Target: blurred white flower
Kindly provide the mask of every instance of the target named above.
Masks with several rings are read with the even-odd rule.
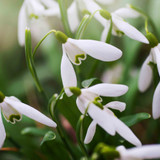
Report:
[[[123,17],[124,18],[135,18],[139,16],[140,16],[140,14],[134,10],[129,7],[125,7],[127,8],[121,8],[117,10],[112,13],[111,12],[112,21],[113,25],[112,32],[114,35],[119,36],[123,34],[124,34],[131,38],[132,39],[145,43],[149,43],[146,37],[134,27],[128,23],[124,21]],[[111,23],[111,20],[107,20],[102,17],[98,11],[94,16],[97,20],[98,21],[103,25],[104,29],[102,33],[101,40],[101,41],[105,41],[108,34]],[[93,14],[96,10],[101,10],[102,8],[96,3],[92,0],[86,0],[85,2],[86,8],[89,12]]]
[[[151,62],[157,65],[157,67],[159,75],[160,77],[160,44],[159,44],[153,48],[152,47],[149,55],[145,61],[144,62],[140,71],[139,79],[138,84],[139,90],[142,92],[146,91],[150,85],[152,81],[153,77],[153,72],[151,66],[148,64]],[[160,117],[160,97],[159,99],[160,93],[160,82],[157,86],[153,96],[152,109],[153,118],[156,119]]]
[[[24,1],[20,10],[18,20],[18,40],[20,45],[23,46],[24,46],[25,42],[25,30],[26,26],[30,26],[29,27],[34,23],[37,21],[35,20],[41,19],[42,21],[41,17],[48,16],[60,16],[59,9],[57,2],[53,0],[24,0]],[[42,22],[46,23],[48,22],[44,21]],[[38,29],[38,25],[36,25],[37,27]],[[46,26],[46,25],[47,24],[43,25]]]
[[[153,145],[144,145],[139,147],[135,147],[130,149],[126,149],[124,146],[120,146],[116,148],[117,152],[118,150],[120,154],[120,158],[116,160],[136,160],[151,159],[155,159],[160,158],[160,146],[158,143],[157,145],[155,144]]]
[[[117,48],[111,45],[107,44],[106,43],[93,40],[79,40],[68,38],[65,43],[62,44],[63,52],[63,54],[61,64],[61,75],[64,88],[67,95],[70,96],[72,95],[68,88],[69,87],[77,86],[77,80],[75,72],[71,62],[76,65],[80,65],[82,60],[85,60],[87,56],[87,54],[92,57],[99,60],[104,61],[114,61],[118,59],[122,56],[122,51]]]
[[[42,114],[42,113],[26,104],[23,103],[15,97],[11,96],[12,97],[6,97],[2,100],[4,101],[0,103],[0,128],[1,132],[0,137],[0,148],[1,148],[3,144],[6,137],[6,134],[2,119],[1,114],[2,111],[3,115],[7,122],[9,122],[13,124],[17,121],[20,121],[22,118],[22,114],[30,118],[43,124],[48,126],[56,128],[55,127],[57,126],[56,123],[49,118]]]
[[[107,83],[118,83],[121,77],[123,69],[123,65],[121,63],[117,63],[119,64],[116,64],[112,67],[111,67],[104,72],[101,77],[102,82]]]
[[[81,89],[81,92],[77,98],[76,103],[81,113],[84,114],[87,108],[87,112],[93,120],[88,129],[84,142],[88,143],[92,140],[96,130],[96,126],[97,124],[101,127],[108,133],[111,135],[115,135],[117,133],[116,132],[129,142],[137,146],[141,146],[141,142],[139,140],[133,133],[123,122],[119,120],[109,108],[116,109],[122,111],[124,110],[126,105],[122,102],[114,101],[109,103],[104,106],[101,103],[102,100],[100,96],[111,97],[115,97],[120,96],[124,94],[128,91],[128,87],[124,85],[101,83],[103,84],[99,84],[89,87],[90,88]]]

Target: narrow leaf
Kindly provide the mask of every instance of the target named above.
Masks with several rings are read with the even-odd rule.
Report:
[[[120,118],[128,127],[130,127],[139,122],[143,120],[148,119],[152,116],[151,115],[147,113],[138,113],[133,115],[127,116]]]

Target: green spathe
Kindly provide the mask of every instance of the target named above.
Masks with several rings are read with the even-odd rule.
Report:
[[[68,38],[67,35],[66,36],[63,32],[59,31],[57,31],[56,30],[55,35],[58,41],[60,41],[62,43],[66,43]]]
[[[117,158],[120,158],[120,155],[118,151],[113,147],[107,145],[103,143],[99,143],[96,147],[95,150],[95,154],[94,152],[93,157],[97,157],[93,159],[97,160],[113,160]]]
[[[148,32],[146,36],[146,37],[148,40],[152,48],[156,47],[158,45],[158,41],[155,35],[150,32]]]
[[[5,96],[0,90],[0,102],[1,104],[4,100]]]
[[[99,11],[100,15],[104,18],[108,20],[112,19],[111,18],[111,14],[106,10],[103,10],[103,9]]]
[[[81,95],[81,91],[80,88],[76,87],[71,87],[69,88],[72,93],[76,96],[77,96],[77,97]]]

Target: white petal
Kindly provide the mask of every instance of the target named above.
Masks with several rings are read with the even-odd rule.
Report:
[[[15,109],[20,113],[30,118],[43,124],[51,127],[55,127],[57,126],[55,122],[40,112],[32,107],[28,105],[21,102],[18,102],[13,100],[8,97],[6,97],[5,100],[5,102],[11,106]]]
[[[74,32],[75,32],[78,27],[78,26],[80,22],[80,21],[77,10],[76,2],[74,0],[73,2],[70,6],[67,11],[68,15],[68,20],[70,27],[73,33]]]
[[[138,83],[138,87],[141,92],[143,92],[147,90],[150,85],[152,81],[152,73],[153,75],[151,67],[148,65],[150,61],[151,62],[152,62],[152,58],[150,54],[144,62],[140,71],[139,79]]]
[[[86,89],[83,89],[91,92],[92,92],[99,95],[100,96],[115,97],[120,96],[124,94],[128,91],[128,87],[125,85],[116,84],[112,84],[102,83],[103,84],[98,84],[90,87]]]
[[[85,107],[83,99],[83,98],[82,94],[81,96],[77,97],[76,102],[78,108],[83,115],[85,112]]]
[[[18,18],[18,41],[21,46],[24,46],[25,44],[25,29],[27,25],[27,21],[26,8],[25,2],[24,2],[20,10]]]
[[[106,104],[104,107],[115,109],[120,111],[121,112],[125,110],[126,106],[127,105],[123,102],[116,101],[112,101],[112,102]]]
[[[97,10],[103,9],[99,6],[99,5],[92,0],[86,0],[84,1],[86,6],[86,7],[88,11],[92,14]],[[106,22],[106,21],[99,13],[98,11],[94,16],[98,22],[99,21],[105,28]]]
[[[3,146],[6,136],[5,128],[4,127],[1,115],[1,108],[0,110],[0,148]]]
[[[153,96],[152,109],[153,118],[156,119],[160,117],[160,81],[159,84],[157,86]]]
[[[56,1],[52,0],[40,0],[46,7],[54,9],[57,7],[58,7],[58,3]]]
[[[124,123],[114,116],[113,122],[115,127],[116,132],[120,135],[126,140],[136,146],[141,146],[141,142],[140,141],[134,134],[129,127],[124,124]]]
[[[109,29],[111,24],[110,21],[106,21],[106,26],[105,26],[103,31],[101,35],[101,41],[104,42],[105,42],[108,35]]]
[[[128,149],[126,150],[125,157],[132,158],[148,159],[151,159],[160,158],[160,145],[145,145],[141,147],[139,147]]]
[[[88,128],[85,138],[84,143],[87,144],[91,142],[95,134],[96,130],[96,122],[94,121],[92,121]]]
[[[116,1],[114,0],[96,0],[97,2],[102,4],[103,5],[107,5],[112,3]]]
[[[60,17],[60,12],[59,7],[58,7],[54,9],[52,8],[45,10],[43,13],[44,16],[55,16]]]
[[[63,45],[66,53],[72,63],[76,65],[80,65],[82,60],[85,60],[86,59],[86,55],[85,52],[78,47],[72,43],[69,42],[73,40],[70,38],[68,38],[67,42]]]
[[[69,38],[68,41],[69,42],[73,44],[83,51],[87,54],[96,59],[103,61],[113,61],[119,59],[122,55],[122,51],[117,48],[109,44],[106,44],[106,43],[94,40],[77,40]]]
[[[15,121],[21,121],[22,117],[22,115],[15,109],[10,105],[4,102],[0,105],[3,106],[1,108],[3,109],[1,109],[5,119],[6,119],[6,121],[11,123],[14,124],[17,122]],[[16,100],[11,97],[12,98],[8,98],[11,99],[16,102],[20,102],[21,104],[21,102]]]
[[[136,18],[140,16],[140,14],[134,10],[130,8],[121,8],[117,10],[113,13],[123,18]]]
[[[69,96],[73,95],[72,94],[69,89],[68,87],[76,87],[77,85],[77,80],[75,72],[73,67],[71,63],[66,55],[64,47],[63,48],[63,54],[61,64],[61,74],[63,85],[64,88],[67,95]]]
[[[152,47],[152,52],[156,53],[155,54],[155,55],[157,66],[158,72],[160,76],[160,51],[158,47],[154,47],[153,49]]]
[[[130,24],[118,18],[118,16],[116,16],[113,14],[112,13],[112,18],[113,22],[119,30],[123,32],[129,37],[132,39],[148,44],[149,43],[146,37],[134,27],[130,25]]]
[[[89,106],[88,112],[91,118],[101,127],[107,132],[111,135],[115,135],[115,128],[113,124],[111,123],[113,119],[112,117],[113,117],[112,115],[108,114],[103,110],[102,110],[93,104],[91,103]]]

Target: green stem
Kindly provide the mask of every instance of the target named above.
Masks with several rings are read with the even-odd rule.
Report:
[[[46,38],[46,37],[52,33],[55,33],[56,31],[57,30],[52,30],[48,32],[39,42],[34,49],[32,56],[34,59],[35,54],[37,50],[41,44]]]
[[[84,155],[87,160],[89,158],[88,153],[85,147],[83,137],[83,127],[84,129],[83,125],[84,119],[86,116],[87,112],[89,108],[90,102],[85,110],[85,113],[82,115],[81,115],[77,124],[76,133],[77,140],[82,152]]]
[[[63,128],[60,121],[59,116],[58,110],[57,108],[57,104],[61,97],[64,93],[64,89],[63,88],[58,96],[57,95],[56,101],[54,105],[54,109],[53,107],[52,109],[50,105],[50,113],[52,118],[57,124],[57,131],[60,137],[66,148],[66,149],[69,153],[73,160],[76,160],[76,156],[75,156],[74,152],[73,152],[71,147],[64,134],[63,133]]]
[[[80,39],[81,38],[84,31],[85,27],[87,24],[90,18],[90,16],[88,14],[84,16],[77,30],[76,34],[75,39]]]
[[[64,27],[65,33],[66,31],[67,36],[72,37],[72,33],[70,28],[67,15],[68,15],[67,12],[66,8],[65,5],[66,7],[64,0],[58,0],[60,10],[61,14],[62,22]]]
[[[25,49],[26,61],[31,74],[32,74],[32,76],[35,82],[36,86],[38,90],[42,95],[45,99],[46,100],[48,99],[46,94],[45,93],[42,86],[41,85],[38,77],[36,71],[34,61],[32,56],[32,52],[31,37],[31,33],[29,29],[26,29],[25,34]]]

